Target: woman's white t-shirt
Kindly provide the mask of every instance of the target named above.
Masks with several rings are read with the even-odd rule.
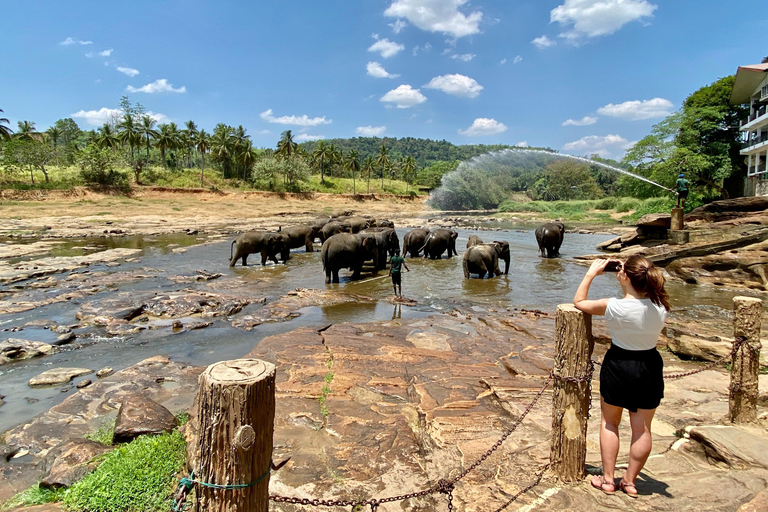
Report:
[[[667,315],[666,309],[662,306],[657,306],[649,299],[624,299],[610,298],[605,313],[605,317],[611,333],[613,344],[627,350],[647,350],[655,348]]]

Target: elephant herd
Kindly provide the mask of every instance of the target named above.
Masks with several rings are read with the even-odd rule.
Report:
[[[249,254],[260,254],[262,266],[271,260],[277,265],[279,257],[284,264],[289,258],[291,249],[304,247],[307,252],[313,252],[315,239],[322,241],[321,258],[327,282],[339,283],[339,269],[349,269],[353,272],[352,279],[358,279],[364,264],[372,265],[374,273],[386,269],[388,258],[400,252],[400,243],[392,222],[387,220],[377,220],[369,217],[345,215],[333,218],[329,217],[319,218],[307,225],[295,225],[273,231],[252,231],[241,234],[231,243],[230,266],[234,266],[239,258],[245,267]],[[465,279],[476,273],[482,279],[486,274],[490,277],[500,276],[499,259],[505,262],[504,274],[508,274],[511,259],[509,242],[499,241],[484,243],[477,236],[471,235],[462,258],[462,266]],[[447,251],[449,257],[458,254],[456,248],[457,231],[443,228],[433,229],[417,228],[406,233],[403,239],[403,254],[418,257],[423,253],[423,258],[438,259]],[[536,238],[542,257],[554,257],[558,255],[565,229],[561,222],[544,224],[535,231]]]

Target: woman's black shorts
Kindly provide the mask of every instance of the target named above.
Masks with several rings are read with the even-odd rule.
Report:
[[[660,354],[655,348],[650,350],[634,351],[627,350],[611,345],[603,360],[600,373],[600,392],[605,402],[611,405],[624,408],[632,412],[637,412],[637,409],[656,409],[664,395],[663,368],[663,362]]]

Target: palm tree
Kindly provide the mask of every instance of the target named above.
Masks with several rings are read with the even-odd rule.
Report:
[[[415,170],[416,164],[414,157],[409,155],[409,156],[403,158],[401,162],[401,169],[405,176],[406,185],[410,185],[412,176]]]
[[[0,118],[0,137],[5,139],[10,140],[12,133],[13,135],[13,130],[6,126],[3,126],[3,124],[11,124],[7,118]],[[1,108],[0,112],[4,112]]]
[[[281,134],[281,138],[277,145],[277,155],[283,158],[290,158],[297,151],[298,145],[294,140],[293,135],[291,130],[286,130]]]
[[[196,150],[200,152],[201,156],[201,187],[204,183],[205,155],[205,153],[208,151],[210,142],[209,136],[204,130],[200,130],[195,136],[193,140]]]
[[[188,167],[191,168],[192,166],[191,155],[195,152],[195,148],[194,141],[198,131],[197,125],[191,119],[185,123],[185,128],[182,132],[185,137],[186,145],[189,157],[188,162]]]
[[[57,147],[58,141],[62,134],[61,130],[54,126],[51,126],[46,132],[50,139],[55,149]]]
[[[138,130],[140,135],[146,139],[146,164],[148,165],[149,161],[150,139],[156,138],[159,136],[159,132],[154,128],[157,122],[157,121],[148,115],[144,115],[141,119],[141,125]]]
[[[363,163],[363,171],[367,173],[367,193],[371,194],[370,193],[370,182],[372,171],[374,171],[376,166],[374,161],[372,157],[368,155],[365,159]]]
[[[17,138],[21,139],[32,140],[38,140],[39,135],[36,135],[37,133],[34,122],[23,120],[25,121],[17,121],[18,129],[16,134]]]
[[[98,146],[102,148],[114,148],[119,146],[120,142],[117,136],[109,124],[105,123],[102,127],[98,129],[98,134],[96,137],[95,141]]]
[[[166,156],[166,151],[174,149],[178,146],[178,129],[176,123],[171,123],[167,124],[158,125],[159,131],[156,144],[160,149],[164,168],[167,167]]]
[[[390,162],[385,145],[382,145],[380,148],[379,154],[376,160],[376,165],[381,170],[382,190],[382,194],[384,190],[384,178],[385,170],[390,166]]]
[[[353,194],[356,194],[356,186],[355,175],[359,172],[361,167],[357,150],[351,149],[345,160],[345,167],[349,170],[352,175],[353,181]]]
[[[213,135],[210,140],[210,151],[215,160],[220,161],[222,167],[224,178],[230,178],[231,162],[233,153],[234,139],[228,126],[219,124],[215,127]]]
[[[120,130],[117,136],[123,144],[129,144],[131,152],[131,166],[134,167],[134,148],[141,140],[142,135],[139,128],[136,123],[135,119],[128,113],[124,114],[121,122],[116,126]]]
[[[250,140],[250,136],[246,134],[246,130],[241,124],[235,129],[233,131],[233,155],[235,159],[236,165],[242,162],[242,154],[246,149]],[[242,174],[242,178],[246,180],[246,169],[243,167]]]
[[[333,148],[325,143],[322,139],[316,146],[312,156],[315,162],[319,161],[321,173],[321,183],[324,184],[324,170],[325,162],[330,161],[333,157]]]
[[[241,148],[238,157],[239,161],[243,166],[243,179],[245,180],[247,177],[247,171],[251,169],[258,156],[256,149],[253,147],[252,142],[248,139],[244,139],[245,141]]]

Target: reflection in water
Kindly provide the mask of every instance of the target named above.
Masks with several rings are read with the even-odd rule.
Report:
[[[478,278],[466,279],[462,280],[462,290],[467,298],[489,298],[499,296],[506,296],[512,292],[510,275],[503,275],[491,278],[476,279]]]
[[[562,285],[563,281],[566,277],[566,265],[558,258],[541,258],[540,262],[535,265],[535,274],[538,279],[545,282],[553,282]]]
[[[402,314],[402,306],[401,304],[396,302],[394,305],[394,308],[392,316],[392,320],[399,319],[401,318]]]

